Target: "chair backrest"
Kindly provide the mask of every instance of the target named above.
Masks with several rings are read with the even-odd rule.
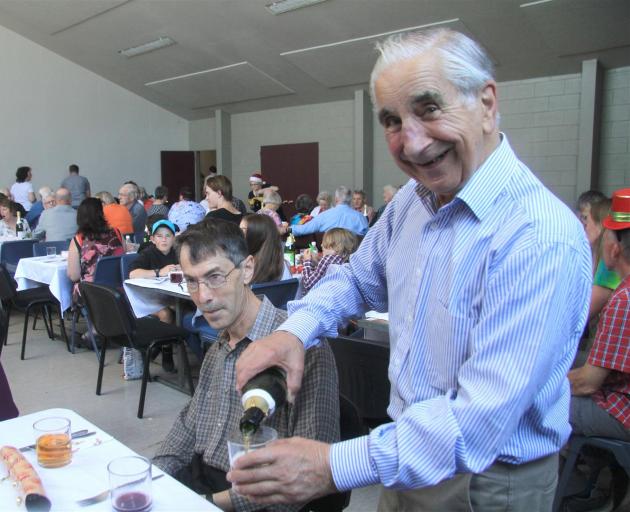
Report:
[[[0,301],[7,301],[11,300],[16,296],[17,292],[17,288],[16,284],[14,280],[4,265],[0,263]]]
[[[129,278],[129,274],[130,272],[129,268],[131,263],[138,257],[138,253],[128,253],[121,256],[120,265],[121,278],[123,282]]]
[[[64,251],[68,251],[69,249],[70,240],[63,240],[61,241],[44,241],[33,244],[33,250],[32,254],[34,257],[47,255],[46,251],[48,247],[55,247],[57,255]]]
[[[0,261],[6,268],[10,274],[14,274],[19,260],[24,257],[33,257],[33,250],[32,246],[36,243],[36,240],[30,239],[23,240],[5,241],[0,246]]]
[[[373,426],[389,421],[387,414],[387,408],[389,403],[390,385],[388,378],[389,354],[389,347],[381,343],[351,337],[342,336],[328,339],[336,361],[338,372],[340,393],[349,399],[358,409],[365,424]]]
[[[285,280],[252,284],[251,288],[254,293],[258,295],[261,294],[266,296],[275,307],[285,309],[288,301],[294,300],[298,289],[299,283],[298,279],[293,278]]]
[[[94,274],[93,283],[100,284],[116,288],[122,288],[121,273],[121,262],[120,264],[121,256],[104,256],[97,262]]]
[[[122,293],[112,287],[83,281],[79,285],[81,296],[85,303],[91,323],[100,335],[109,338],[127,337],[129,346],[133,346],[133,335],[136,329],[135,318],[131,311],[126,298]]]

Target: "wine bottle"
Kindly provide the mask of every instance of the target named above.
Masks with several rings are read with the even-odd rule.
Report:
[[[265,418],[271,416],[279,408],[285,404],[287,393],[285,372],[280,367],[271,367],[256,375],[244,386],[241,400],[244,410],[244,412],[239,423],[239,427],[241,432],[245,438],[251,437],[258,429],[261,423]]]
[[[291,267],[295,265],[295,247],[294,245],[295,239],[292,233],[290,233],[287,238],[285,243],[284,254],[284,258],[288,263]]]
[[[25,234],[25,232],[23,222],[21,218],[21,212],[19,211],[17,212],[16,231],[16,238],[20,240],[24,238]]]

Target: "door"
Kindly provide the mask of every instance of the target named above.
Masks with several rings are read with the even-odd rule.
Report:
[[[317,195],[319,188],[319,158],[318,143],[309,143],[292,144],[268,146],[262,146],[260,151],[261,159],[261,171],[265,180],[273,185],[278,186],[280,195],[284,201],[295,201],[296,197],[303,193],[310,195],[314,200]]]
[[[193,151],[161,151],[161,184],[167,187],[169,191],[168,198],[171,205],[179,200],[179,190],[184,186],[189,186],[194,192],[195,188],[195,155]]]

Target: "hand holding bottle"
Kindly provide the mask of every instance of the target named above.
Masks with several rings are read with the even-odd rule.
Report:
[[[286,373],[287,390],[288,394],[287,399],[290,403],[300,388],[304,370],[304,360],[305,350],[302,342],[294,335],[286,331],[277,331],[250,344],[238,359],[236,364],[237,388],[240,392],[251,378],[268,368],[275,366],[282,368]]]

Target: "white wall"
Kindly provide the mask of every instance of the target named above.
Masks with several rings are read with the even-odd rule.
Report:
[[[315,142],[319,143],[319,169],[320,189],[325,188],[330,191],[341,185],[352,185],[353,173],[353,100],[301,106],[235,115],[231,116],[232,138],[232,179],[236,197],[246,197],[249,190],[248,178],[255,170],[260,169],[260,146]],[[295,169],[299,169],[298,161]]]
[[[630,66],[613,70],[607,71],[604,78],[604,83],[600,164],[600,189],[609,196],[614,190],[630,186]]]
[[[215,118],[210,118],[206,119],[191,121],[189,123],[189,149],[194,151],[215,150],[216,148],[215,125]]]
[[[67,174],[68,163],[76,163],[91,183],[93,192],[104,189],[116,192],[121,182],[132,179],[151,190],[160,182],[160,150],[188,150],[189,141],[188,122],[124,89],[0,26],[0,139],[2,143],[0,154],[0,186],[10,186],[15,180],[15,171],[19,166],[28,165],[33,168],[33,183],[35,188],[45,185],[56,187]]]

